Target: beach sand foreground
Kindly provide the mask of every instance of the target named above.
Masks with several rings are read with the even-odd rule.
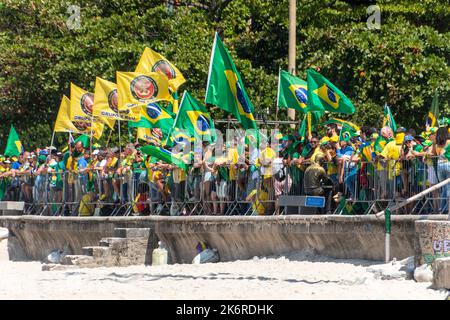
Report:
[[[429,289],[431,283],[417,283],[412,280],[386,280],[376,279],[374,274],[367,271],[367,267],[374,266],[374,262],[359,260],[338,260],[322,257],[318,257],[305,253],[293,253],[282,257],[264,258],[255,258],[251,260],[199,265],[136,266],[121,268],[73,269],[62,271],[42,271],[42,264],[38,262],[8,262],[7,241],[3,239],[0,243],[0,299],[195,299],[354,299],[445,299],[449,293],[444,290],[440,291]]]

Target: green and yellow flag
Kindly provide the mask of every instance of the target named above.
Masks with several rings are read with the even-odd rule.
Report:
[[[150,146],[152,145],[148,146],[142,147],[139,149],[145,154],[156,158],[169,164],[172,164],[186,171],[188,170],[188,167],[181,156],[173,153],[170,151],[160,147]]]
[[[224,110],[233,114],[241,124],[244,129],[258,129],[253,114],[254,108],[245,90],[240,74],[235,66],[229,53],[223,44],[218,34],[216,33],[212,51],[207,87],[205,103],[214,105]]]
[[[129,122],[129,127],[142,128],[149,128],[147,129],[156,128],[160,128],[165,138],[170,132],[172,128],[174,123],[174,119],[175,115],[163,108],[160,104],[156,103],[147,103],[149,104],[140,107],[141,114],[140,115],[141,117],[139,121],[135,122]]]
[[[386,126],[390,127],[393,133],[395,133],[397,129],[397,126],[391,111],[390,107],[386,104],[385,103],[384,110],[384,115],[383,120],[382,127]]]
[[[291,108],[299,111],[303,113],[306,113],[308,109],[308,101],[307,82],[299,78],[292,75],[284,70],[280,70],[279,74],[279,78],[277,99],[277,103],[279,108]]]
[[[12,124],[10,130],[10,131],[7,142],[6,149],[4,155],[10,157],[14,156],[18,157],[24,150],[23,146],[17,133]]]
[[[153,135],[152,132],[152,130],[148,128],[138,127],[137,130],[137,138],[144,141],[149,142],[153,142],[159,145],[161,144],[161,140]]]
[[[70,119],[70,99],[65,96],[63,96],[59,109],[54,128],[54,132],[79,132]]]
[[[185,90],[177,116],[174,123],[174,128],[183,129],[187,131],[190,135],[203,141],[214,142],[215,140],[215,129],[214,124],[209,114],[204,106],[200,102],[190,95],[188,91]]]
[[[313,69],[307,69],[308,102],[309,108],[311,111],[318,110],[347,114],[351,114],[355,112],[355,108],[349,99],[334,85],[327,79]]]
[[[119,111],[123,110],[125,113],[129,113],[135,115],[139,114],[141,110],[134,110],[146,104],[164,100],[169,101],[173,99],[169,91],[169,85],[167,76],[158,72],[146,73],[124,72],[117,72],[118,99]]]
[[[118,107],[118,101],[117,86],[116,84],[98,77],[96,77],[94,97],[93,115],[96,117],[103,118],[105,123],[112,129],[114,129],[115,121],[120,119]]]
[[[323,123],[323,125],[325,125],[329,124],[334,123],[341,126],[347,125],[354,129],[355,131],[359,131],[361,130],[360,127],[353,123],[352,122],[337,118],[333,118]]]
[[[438,120],[439,116],[439,106],[438,95],[437,91],[436,91],[432,101],[432,103],[426,122],[426,127],[430,128],[433,127],[437,127]]]
[[[160,54],[147,47],[146,46],[135,71],[136,73],[145,74],[147,73],[158,72],[166,75],[168,79],[170,89],[174,92],[186,81],[184,77],[180,71],[170,62],[166,58]]]

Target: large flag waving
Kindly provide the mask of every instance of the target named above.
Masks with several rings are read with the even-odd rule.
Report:
[[[70,119],[70,99],[65,96],[63,96],[59,109],[54,128],[54,132],[78,132],[78,130],[74,125]]]
[[[206,97],[205,102],[217,106],[222,109],[233,114],[241,124],[244,129],[257,129],[256,123],[253,114],[254,108],[246,92],[240,75],[231,58],[230,54],[223,44],[218,34],[216,33],[212,51],[207,87]]]
[[[169,81],[169,86],[171,90],[175,92],[186,81],[181,72],[171,63],[163,56],[147,47],[144,50],[144,51],[136,68],[135,72],[138,73],[144,74],[152,72],[158,72],[166,75]]]
[[[303,113],[307,112],[308,103],[307,82],[299,78],[298,78],[283,70],[280,70],[279,75],[279,79],[277,99],[277,105],[281,108],[292,108],[297,110]]]
[[[354,129],[355,131],[359,131],[361,130],[360,127],[353,123],[342,119],[337,118],[333,118],[321,124],[325,125],[329,124],[334,123],[343,127],[345,125],[347,125]]]
[[[24,153],[24,149],[21,142],[19,137],[14,127],[11,124],[10,132],[8,138],[5,152],[5,156],[14,156],[18,157],[23,151]]]
[[[114,129],[115,120],[120,119],[118,108],[118,101],[117,86],[116,84],[98,77],[96,77],[94,97],[93,115],[104,119],[106,124],[112,129]]]
[[[307,69],[308,103],[310,110],[325,110],[331,112],[350,114],[355,113],[355,108],[349,99],[334,85],[327,79],[313,69]]]
[[[129,110],[146,104],[163,100],[172,100],[168,85],[169,85],[167,76],[158,72],[149,73],[141,74],[143,73],[125,72],[117,72],[118,98],[119,110]]]
[[[438,95],[437,91],[436,91],[432,101],[432,103],[426,122],[426,126],[427,128],[436,127],[438,122],[439,114],[439,108]]]
[[[215,129],[214,124],[209,114],[204,106],[186,91],[185,90],[177,116],[174,123],[174,128],[185,129],[193,137],[195,137],[204,141],[213,142],[215,141]]]

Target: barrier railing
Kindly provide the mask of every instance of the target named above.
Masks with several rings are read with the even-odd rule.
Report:
[[[106,174],[100,171],[93,170],[85,172],[58,172],[47,170],[20,173],[14,176],[0,177],[0,201],[25,201],[25,214],[76,216],[170,215],[255,215],[298,214],[298,208],[280,208],[278,202],[280,196],[305,196],[304,175],[308,165],[295,163],[291,165],[261,166],[239,164],[204,167],[193,167],[187,173],[172,166],[156,167],[140,170]],[[326,164],[325,169],[330,179],[324,188],[328,196],[325,208],[317,213],[351,214],[367,214],[376,213],[405,200],[450,177],[450,163],[443,158],[415,158],[397,161],[353,162],[348,160]],[[429,214],[447,212],[450,195],[450,187],[446,186],[404,206],[398,214]]]

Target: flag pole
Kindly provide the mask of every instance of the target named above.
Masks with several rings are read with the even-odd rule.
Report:
[[[110,132],[108,138],[106,146],[107,149],[109,145],[109,144],[113,129],[110,128]]]
[[[121,128],[120,119],[118,119],[118,127],[119,143],[119,166],[121,162]]]
[[[90,155],[92,155],[92,148],[93,132],[93,114],[91,117],[91,125],[90,140]]]
[[[55,131],[53,131],[51,141],[51,145],[49,146],[53,147],[54,139],[55,135]]]

